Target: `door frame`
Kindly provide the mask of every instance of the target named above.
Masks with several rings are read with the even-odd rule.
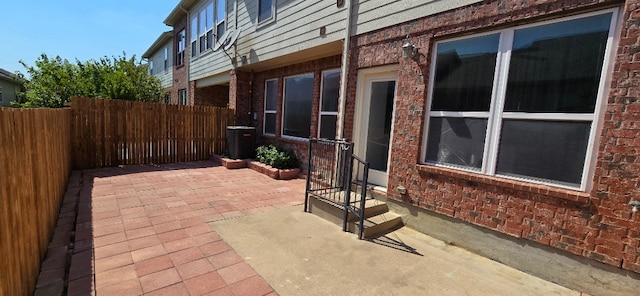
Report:
[[[368,126],[368,118],[370,106],[370,92],[369,83],[375,81],[385,81],[394,80],[396,83],[394,93],[394,97],[392,117],[389,145],[389,150],[387,162],[387,172],[382,176],[376,176],[377,171],[372,174],[371,170],[369,176],[369,181],[376,185],[387,187],[393,139],[395,115],[397,100],[398,76],[399,64],[390,65],[364,69],[358,71],[357,78],[356,101],[354,119],[353,137],[354,145],[354,153],[359,156],[366,159],[366,143],[368,132],[366,127]]]

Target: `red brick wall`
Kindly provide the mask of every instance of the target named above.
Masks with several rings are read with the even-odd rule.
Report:
[[[251,126],[251,111],[252,73],[238,70],[232,70],[230,73],[229,102],[229,108],[236,111],[235,125]]]
[[[229,101],[229,86],[225,85],[216,85],[198,88],[195,87],[195,82],[191,82],[193,88],[192,92],[193,96],[194,105],[200,105],[218,107],[222,107],[227,108]]]
[[[390,197],[487,228],[547,245],[625,269],[640,273],[640,213],[632,215],[628,201],[640,199],[640,98],[640,0],[624,1],[622,13],[622,29],[611,85],[598,152],[593,189],[589,192],[574,191],[447,169],[419,165],[425,113],[425,104],[429,82],[431,55],[430,51],[435,37],[440,39],[538,21],[544,18],[557,17],[611,7],[623,1],[584,0],[566,1],[487,1],[352,38],[345,135],[352,138],[357,78],[357,69],[399,63],[394,129],[388,187]],[[403,39],[408,33],[420,52],[420,57],[415,60],[402,60],[400,49]],[[399,184],[409,189],[407,194],[401,195],[394,190]]]
[[[314,88],[313,95],[310,134],[313,137],[317,137],[321,80],[321,75],[322,71],[332,69],[339,68],[341,64],[341,56],[338,55],[302,63],[295,64],[271,70],[255,73],[253,77],[253,94],[252,98],[253,108],[258,118],[253,122],[258,134],[262,134],[263,129],[264,105],[264,96],[265,80],[278,78],[278,96],[276,120],[276,136],[262,136],[260,140],[264,143],[279,145],[293,150],[302,162],[306,164],[308,151],[308,143],[305,141],[299,141],[281,138],[283,92],[284,78],[290,76],[308,73],[314,73]]]
[[[180,89],[188,89],[189,84],[187,72],[187,66],[186,66],[189,62],[190,53],[189,52],[190,46],[186,46],[185,52],[184,63],[178,67],[177,56],[177,52],[179,39],[178,34],[180,31],[186,28],[187,21],[186,16],[173,26],[173,42],[174,42],[173,46],[174,50],[173,55],[174,59],[173,66],[173,85],[171,89],[171,104],[178,104],[178,93]],[[192,104],[192,100],[190,100],[189,91],[187,95],[189,104]],[[187,37],[188,39],[189,34],[185,31]]]

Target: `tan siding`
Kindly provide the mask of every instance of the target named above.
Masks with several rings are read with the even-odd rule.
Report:
[[[353,13],[357,22],[353,24],[353,29],[352,34],[356,35],[376,30],[408,21],[424,17],[482,1],[483,0],[405,0],[400,2],[396,1],[380,0],[366,0],[362,1],[355,1],[354,6]]]
[[[153,60],[154,65],[153,76],[156,76],[160,81],[163,88],[167,88],[172,86],[173,82],[172,68],[173,62],[173,42],[169,41],[161,47],[153,54],[150,60]],[[164,51],[168,46],[168,64],[166,70],[164,67]]]

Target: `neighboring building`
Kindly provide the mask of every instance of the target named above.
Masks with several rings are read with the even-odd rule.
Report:
[[[170,103],[177,104],[177,90],[174,90],[173,71],[173,62],[174,58],[173,51],[173,31],[168,31],[161,34],[156,40],[142,56],[142,58],[147,60],[149,74],[158,78],[164,91],[164,103]]]
[[[294,149],[305,164],[309,137],[345,138],[355,143],[355,153],[371,162],[370,181],[384,189],[397,210],[410,214],[409,224],[421,231],[562,284],[598,285],[591,275],[597,270],[617,281],[640,278],[640,213],[635,213],[629,202],[640,200],[640,78],[640,33],[637,16],[640,0],[506,1],[284,1],[181,0],[164,23],[174,27],[174,40],[183,40],[175,55],[185,57],[181,79],[189,102],[228,100],[229,107],[236,109],[236,124],[256,126],[262,143],[275,143]]]
[[[19,101],[19,94],[24,91],[23,84],[17,79],[15,75],[1,68],[0,69],[0,107],[6,107],[11,106],[11,102]]]

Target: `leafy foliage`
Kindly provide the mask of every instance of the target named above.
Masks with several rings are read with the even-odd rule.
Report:
[[[75,64],[58,56],[50,59],[46,54],[42,54],[35,62],[35,66],[30,66],[21,61],[30,77],[24,84],[27,90],[24,94],[25,103],[19,104],[19,107],[45,107],[56,108],[61,107],[74,96],[156,102],[160,101],[161,87],[159,80],[148,74],[147,66],[136,61],[136,56],[127,59],[126,55],[110,58],[104,57],[99,60],[91,60],[83,62],[76,60]]]
[[[272,145],[264,145],[256,148],[256,159],[260,162],[271,166],[275,168],[282,169],[287,169],[296,168],[299,166],[299,162],[294,152],[283,148]]]

